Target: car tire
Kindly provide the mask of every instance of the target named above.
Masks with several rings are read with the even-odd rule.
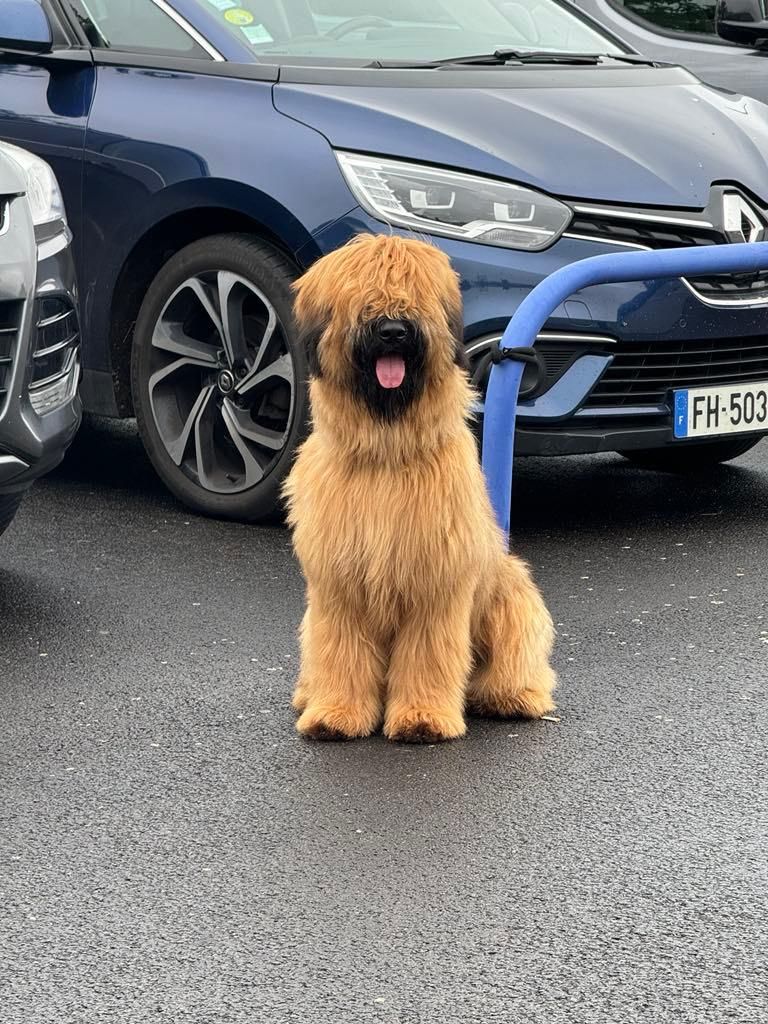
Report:
[[[24,496],[24,492],[7,494],[0,494],[0,535],[2,535],[12,522]]]
[[[664,472],[677,473],[689,473],[701,471],[736,458],[746,453],[758,444],[763,437],[754,437],[722,440],[654,449],[623,450],[620,454],[638,467]]]
[[[132,396],[142,442],[155,469],[172,493],[184,504],[206,515],[250,521],[269,521],[281,511],[281,488],[297,445],[307,429],[307,363],[292,326],[292,285],[298,270],[275,248],[246,234],[227,234],[200,239],[174,254],[156,275],[143,302],[135,325],[131,368]]]

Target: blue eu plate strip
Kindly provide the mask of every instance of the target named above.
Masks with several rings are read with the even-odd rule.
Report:
[[[688,390],[675,391],[674,408],[674,436],[677,438],[683,438],[687,437],[688,431]]]

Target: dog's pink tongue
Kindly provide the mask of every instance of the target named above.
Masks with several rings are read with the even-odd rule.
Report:
[[[405,374],[405,364],[402,356],[397,355],[381,356],[376,362],[375,368],[378,381],[383,388],[390,389],[398,388],[402,384]]]

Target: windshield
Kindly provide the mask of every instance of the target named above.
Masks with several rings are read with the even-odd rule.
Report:
[[[236,0],[194,0],[201,6],[214,11],[223,26],[248,44],[257,60],[289,56],[363,60],[430,61],[509,48],[521,51],[547,51],[581,53],[623,53],[621,49],[556,0]]]

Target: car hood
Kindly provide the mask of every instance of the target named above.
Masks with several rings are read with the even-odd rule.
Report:
[[[690,74],[678,68],[548,67],[519,69],[408,71],[365,69],[332,73],[293,69],[292,80],[283,72],[274,92],[276,109],[322,133],[335,148],[406,158],[478,172],[528,184],[565,198],[658,206],[704,208],[712,182],[736,182],[768,202],[768,107],[757,101],[706,87]]]

